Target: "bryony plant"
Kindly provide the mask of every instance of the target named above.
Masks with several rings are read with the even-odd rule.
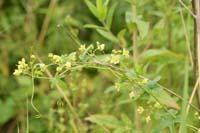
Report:
[[[96,42],[96,48],[94,45],[90,45],[86,46],[86,44],[80,45],[78,50],[68,54],[58,55],[51,53],[50,52],[48,56],[49,60],[44,63],[39,62],[36,55],[30,55],[30,61],[28,62],[23,58],[18,63],[17,68],[13,74],[17,76],[24,75],[32,77],[34,79],[47,79],[51,82],[52,86],[60,85],[65,83],[63,80],[65,76],[76,71],[80,72],[84,68],[92,68],[100,70],[107,70],[111,71],[116,78],[112,86],[105,90],[109,93],[114,91],[126,94],[128,99],[138,104],[137,113],[145,117],[143,122],[148,123],[155,118],[153,113],[157,110],[163,110],[172,117],[175,117],[175,114],[170,111],[169,108],[173,110],[179,110],[179,105],[174,101],[170,95],[164,91],[163,87],[157,83],[158,79],[151,80],[139,74],[134,68],[134,63],[129,55],[129,51],[124,48],[122,49],[113,49],[111,53],[107,54],[104,52],[105,44],[101,44],[100,42]],[[54,76],[50,77],[44,72],[47,70],[52,72]],[[34,109],[39,112],[37,108],[32,104]],[[93,122],[90,118],[87,119]]]
[[[117,6],[116,2],[108,11],[108,6],[109,0],[101,1],[103,0],[96,0],[95,4],[88,0],[85,1],[89,9],[97,19],[101,22],[102,26],[87,24],[83,27],[94,29],[101,35],[110,41],[116,44],[120,44],[121,49],[114,49],[109,53],[105,52],[106,45],[97,41],[95,45],[89,45],[83,44],[79,46],[78,50],[67,54],[59,55],[50,52],[47,59],[44,64],[37,55],[30,55],[30,61],[26,61],[24,57],[18,63],[17,68],[13,74],[17,76],[23,75],[30,76],[33,80],[33,94],[34,92],[34,79],[46,79],[50,81],[52,87],[57,87],[59,92],[64,98],[70,110],[80,123],[84,123],[77,112],[73,108],[71,104],[72,100],[65,97],[66,94],[61,91],[67,88],[66,82],[64,78],[75,72],[82,73],[84,68],[92,68],[101,71],[108,70],[115,76],[115,79],[112,86],[109,87],[104,91],[109,94],[116,92],[118,95],[122,94],[127,97],[126,102],[136,103],[134,107],[136,116],[141,114],[142,118],[138,123],[147,124],[151,123],[155,127],[155,132],[160,132],[159,129],[163,129],[168,126],[170,131],[175,130],[175,126],[177,123],[181,126],[181,121],[179,116],[180,112],[180,108],[176,101],[168,93],[172,94],[179,98],[185,102],[187,101],[175,93],[164,87],[158,84],[159,78],[156,78],[152,80],[145,77],[138,71],[134,64],[133,58],[129,55],[129,51],[123,46],[127,46],[124,37],[125,31],[123,28],[116,37],[111,31],[111,27],[114,11]],[[132,122],[125,114],[120,117],[121,122],[117,119],[100,114],[95,115],[84,116],[85,120],[89,121],[100,126],[105,126],[110,128],[116,132],[125,132],[130,131],[134,132],[137,126],[136,122]],[[126,21],[128,25],[128,29],[137,29],[142,39],[148,32],[149,24],[130,12],[126,12]],[[38,109],[34,105],[31,100],[33,109],[39,113]],[[197,128],[187,124],[187,126],[197,131]],[[163,118],[161,123],[151,122],[153,120],[158,121]],[[198,111],[200,111],[191,104],[190,105]],[[199,113],[195,113],[196,117],[199,117]],[[130,1],[128,2],[132,3],[134,8],[136,6]],[[62,110],[60,114],[65,114]],[[159,115],[155,112],[159,111]],[[64,118],[60,121],[64,122]],[[134,120],[138,121],[135,117]],[[126,127],[122,123],[124,122]]]

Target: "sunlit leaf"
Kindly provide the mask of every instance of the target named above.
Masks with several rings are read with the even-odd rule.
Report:
[[[83,26],[85,27],[83,28],[89,28],[96,29],[100,29],[105,30],[105,28],[103,27],[92,24],[87,24]]]
[[[118,43],[118,39],[113,35],[109,32],[104,30],[98,29],[97,28],[97,32],[104,37],[109,40],[113,42],[114,43]]]
[[[119,128],[117,127],[121,126],[121,122],[116,118],[114,116],[108,115],[102,115],[98,114],[100,115],[92,115],[86,118],[86,120],[101,126],[105,126],[109,128]]]
[[[110,29],[113,21],[113,15],[118,3],[114,3],[109,10],[107,17],[107,21],[106,22],[109,29]]]
[[[99,16],[98,15],[98,11],[94,4],[91,4],[93,3],[89,1],[91,0],[85,0],[85,2],[89,9],[93,14],[95,16],[98,18]]]

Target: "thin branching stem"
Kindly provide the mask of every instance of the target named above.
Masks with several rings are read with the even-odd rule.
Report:
[[[190,42],[188,33],[185,22],[183,16],[182,10],[180,10],[181,21],[182,21],[184,31],[186,42],[188,53],[189,57],[192,67],[194,66],[192,55],[192,54],[190,46]]]
[[[179,0],[179,2],[189,13],[191,15],[195,18],[196,18],[196,15],[186,6],[182,0]]]

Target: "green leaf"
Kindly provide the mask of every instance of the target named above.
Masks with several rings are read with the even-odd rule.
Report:
[[[104,92],[105,93],[109,93],[115,91],[116,91],[116,90],[115,86],[111,86],[107,88],[106,88]]]
[[[182,101],[181,114],[181,118],[180,131],[183,133],[187,133],[187,129],[186,125],[187,121],[187,115],[185,115],[187,111],[186,112],[187,108],[187,104],[188,104],[186,100],[184,100]],[[183,97],[184,99],[188,99],[188,95],[189,81],[189,74],[188,61],[186,61],[185,68],[185,77],[184,84],[183,93]]]
[[[142,20],[141,20],[139,16],[134,16],[132,12],[128,11],[126,13],[126,18],[125,16],[126,20],[126,24],[127,23],[130,30],[134,30],[135,26],[136,26],[139,32],[139,34],[142,39],[147,35],[149,27],[149,23]]]
[[[155,127],[154,132],[155,133],[160,133],[160,131],[162,131],[167,128],[169,128],[170,133],[174,133],[173,132],[174,121],[169,117],[166,117],[162,118],[159,124],[157,124],[159,125]]]
[[[158,81],[162,78],[159,76],[157,76],[157,77],[152,80],[151,80],[147,83],[148,87],[152,88],[156,86]]]
[[[104,2],[101,0],[96,0],[96,5],[98,13],[98,19],[103,22],[105,20],[107,12],[107,5],[102,3]]]
[[[85,51],[80,55],[79,54],[79,58],[82,62],[83,61],[87,60],[86,55],[93,47],[93,45],[89,45],[91,46],[87,47]]]
[[[106,23],[109,29],[111,28],[112,23],[113,19],[113,15],[118,3],[114,3],[111,7],[109,11],[107,16],[107,20]]]
[[[33,83],[31,83],[31,78],[25,76],[21,76],[16,78],[18,83],[21,85],[19,86],[27,87],[31,87],[29,86]]]
[[[108,6],[108,5],[110,1],[111,0],[105,0],[104,5],[104,6]]]
[[[124,38],[125,32],[126,34],[126,29],[123,29],[120,31],[119,32],[117,35],[117,36],[119,39]]]
[[[128,79],[133,80],[135,80],[137,77],[137,75],[133,69],[131,69],[127,71],[125,75],[126,75]]]
[[[125,47],[127,43],[125,38],[124,38],[126,31],[126,29],[123,29],[120,31],[119,32],[117,35],[117,37],[122,44],[125,44]]]
[[[1,115],[0,120],[0,124],[4,124],[5,123],[10,119],[13,117],[14,117],[16,109],[15,108],[16,103],[10,98],[8,98],[4,103],[0,101],[0,117]]]
[[[139,35],[140,35],[142,39],[147,35],[149,27],[149,23],[141,20],[138,20],[137,22],[137,26],[139,31]]]
[[[69,15],[65,17],[65,21],[67,25],[68,23],[68,25],[81,28],[82,26],[81,22],[77,20],[74,18],[73,18]]]
[[[157,100],[162,104],[166,106],[171,108],[178,109],[179,111],[180,107],[179,106],[169,94],[162,89],[158,87],[153,89],[152,89],[147,92],[150,92],[151,95],[157,99],[155,100]]]
[[[122,114],[121,116],[122,122],[123,120],[124,125],[131,126],[132,122],[126,114]]]
[[[104,37],[109,40],[113,42],[114,43],[118,43],[118,39],[113,35],[109,32],[104,30],[98,29],[97,28],[97,32]]]
[[[103,3],[103,1],[101,0],[96,0],[96,6],[98,10],[102,9]]]
[[[65,83],[64,81],[59,78],[61,77],[54,77],[51,81],[51,85],[52,87],[56,85],[59,85],[61,88],[66,89],[67,87],[66,81]]]
[[[157,23],[158,24],[155,24],[154,28],[157,29],[163,29],[165,26],[166,21],[165,18],[160,19]]]
[[[117,128],[120,126],[121,126],[122,123],[116,118],[114,116],[108,115],[103,115],[97,114],[99,115],[92,115],[86,118],[86,120],[101,126],[105,126],[107,127],[116,129]]]
[[[129,3],[129,4],[133,4],[133,0],[127,0],[125,1]]]
[[[89,9],[92,13],[92,14],[98,18],[99,17],[98,13],[99,15],[97,8],[96,9],[95,5],[92,4],[89,0],[85,0],[85,2]]]
[[[106,30],[104,29],[106,28],[92,24],[85,24],[84,27],[85,28],[98,29]]]
[[[128,11],[125,13],[125,20],[128,25],[131,25],[136,24],[137,20],[138,20],[137,16],[134,16],[132,12]]]
[[[151,49],[146,51],[141,55],[141,59],[145,59],[158,62],[159,61],[163,62],[161,61],[167,62],[165,61],[170,61],[170,59],[177,62],[179,60],[185,60],[185,56],[180,54],[175,53],[171,51],[164,49]]]

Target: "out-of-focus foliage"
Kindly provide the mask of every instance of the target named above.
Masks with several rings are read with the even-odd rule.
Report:
[[[189,63],[189,58],[185,38],[183,25],[181,19],[180,12],[182,10],[192,49],[193,37],[193,19],[180,5],[176,0],[146,0],[142,1],[132,0],[70,0],[57,0],[53,9],[49,8],[49,3],[55,0],[0,0],[0,117],[0,132],[26,132],[41,133],[80,132],[80,130],[94,133],[103,132],[114,132],[118,133],[127,132],[177,132],[183,120],[182,107],[182,100],[173,95],[167,93],[156,84],[158,83],[175,92],[179,95],[183,96],[183,87],[188,89],[188,95],[191,94],[194,85],[194,81],[192,73],[192,67]],[[138,34],[138,60],[134,62],[132,59],[126,60],[124,64],[131,67],[129,71],[119,78],[115,77],[112,72],[105,70],[101,70],[94,68],[85,68],[81,71],[77,71],[69,74],[63,79],[55,78],[50,82],[44,79],[36,79],[34,83],[35,88],[33,101],[34,106],[31,104],[33,85],[30,77],[13,77],[13,73],[19,59],[24,57],[30,62],[30,55],[36,50],[41,58],[46,61],[48,53],[54,53],[60,55],[69,53],[77,50],[79,42],[96,46],[96,40],[105,44],[105,54],[111,53],[112,49],[118,49],[123,46],[130,51],[130,54],[134,53],[132,41],[133,41],[132,33],[137,30]],[[134,79],[137,75],[144,75],[150,79],[152,79],[147,88],[142,90],[136,87],[135,90],[138,96],[132,99],[129,98],[133,85],[124,83],[125,79]],[[191,109],[186,120],[187,132],[197,132],[199,125],[198,114],[194,115],[196,110]],[[55,84],[59,84],[63,88],[65,93],[69,98],[77,114],[84,124],[77,123],[76,119],[69,109],[61,95],[54,87]],[[46,28],[45,36],[43,41],[39,41],[44,21],[47,15],[50,19],[49,24]],[[149,95],[152,94],[167,108],[160,108],[159,104]],[[44,117],[39,116],[34,107],[35,106],[39,111]],[[120,86],[120,93],[115,90]],[[151,118],[147,115],[152,114]],[[190,67],[186,67],[188,63]]]

